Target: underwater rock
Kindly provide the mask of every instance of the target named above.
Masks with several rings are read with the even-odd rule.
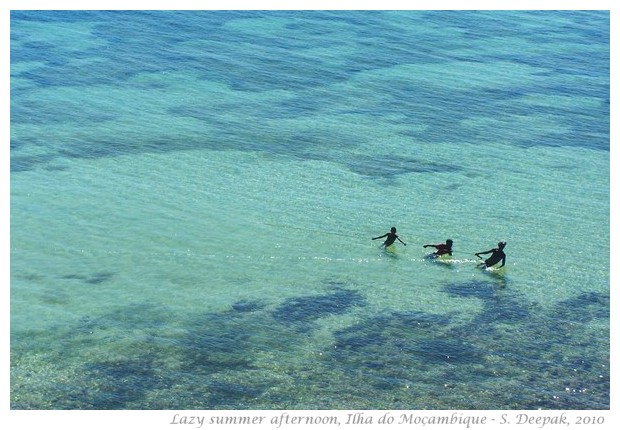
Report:
[[[365,298],[359,293],[355,291],[342,289],[330,294],[298,297],[289,299],[275,309],[272,314],[274,319],[281,323],[288,323],[309,322],[329,315],[346,313],[351,307],[362,306],[366,304]]]

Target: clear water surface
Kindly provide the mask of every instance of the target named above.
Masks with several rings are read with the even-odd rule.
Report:
[[[260,12],[183,12],[15,11],[11,13],[11,252],[11,409],[610,409],[609,153],[609,12],[552,11]],[[506,239],[507,266],[497,271],[481,271],[474,253],[490,249]],[[442,242],[454,239],[454,256],[431,261],[422,245]],[[391,254],[370,238],[386,233],[394,225],[404,243]]]

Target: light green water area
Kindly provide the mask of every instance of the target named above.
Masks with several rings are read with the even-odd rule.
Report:
[[[461,159],[464,173],[412,174],[400,177],[391,186],[323,161],[293,161],[276,156],[234,151],[193,151],[91,160],[72,164],[66,170],[26,172],[28,186],[12,181],[12,211],[20,228],[11,230],[13,339],[30,353],[18,357],[19,371],[13,377],[21,396],[36,404],[70,407],[81,403],[67,394],[88,390],[90,396],[117,396],[117,388],[106,394],[106,384],[128,384],[127,390],[149,371],[148,396],[137,401],[136,407],[204,406],[187,398],[187,383],[200,393],[212,384],[229,395],[213,407],[246,406],[226,400],[240,395],[249,407],[334,408],[393,406],[437,405],[493,407],[499,393],[515,398],[508,385],[524,383],[518,376],[529,368],[528,360],[562,370],[563,344],[528,358],[527,350],[561,328],[572,342],[593,345],[608,343],[608,326],[591,319],[588,299],[607,292],[609,271],[602,249],[609,244],[591,238],[606,221],[607,212],[582,210],[607,206],[606,184],[595,175],[608,161],[604,153],[587,154],[591,168],[584,167],[584,149],[536,148],[511,152],[499,145],[466,160],[467,147],[446,148],[443,157]],[[507,265],[494,273],[478,269],[474,253],[492,248],[498,238],[507,240]],[[408,247],[398,245],[394,255],[383,251],[369,238],[383,233],[394,224]],[[443,241],[446,236],[454,239],[454,256],[428,261],[423,244]],[[456,398],[437,399],[433,391],[447,384]],[[489,386],[487,399],[469,383],[471,378]],[[416,352],[433,358],[421,368],[409,355]],[[324,395],[328,379],[341,378],[331,396]],[[388,384],[383,398],[375,399],[373,384]],[[476,347],[461,343],[455,334],[463,329]],[[422,326],[408,347],[390,344],[414,334]],[[452,367],[449,354],[464,355],[462,366]],[[603,359],[593,365],[593,372],[605,374],[607,363]],[[554,173],[555,185],[539,187],[551,169]],[[265,390],[266,400],[255,401],[252,390]],[[408,389],[421,382],[429,397]],[[371,365],[366,376],[357,366],[356,361]],[[573,194],[586,183],[591,193]],[[375,339],[392,336],[388,347]],[[159,387],[162,372],[171,381]],[[511,155],[500,162],[495,151]],[[93,363],[85,375],[84,363]]]

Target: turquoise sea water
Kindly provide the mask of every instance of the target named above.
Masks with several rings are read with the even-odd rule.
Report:
[[[593,11],[221,12],[148,12],[12,11],[11,18],[11,173],[10,177],[11,409],[606,409],[610,408],[609,148],[609,13]],[[490,249],[506,239],[507,266],[497,271],[480,271],[474,253]],[[394,226],[407,247],[397,243],[395,254],[384,252],[372,238]],[[447,240],[454,239],[454,256],[430,261],[423,245]]]

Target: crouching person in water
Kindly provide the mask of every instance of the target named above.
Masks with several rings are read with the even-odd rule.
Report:
[[[491,253],[491,256],[482,263],[486,269],[496,264],[501,261],[502,263],[500,268],[504,266],[506,260],[506,256],[503,250],[507,243],[502,241],[498,243],[498,247],[484,252],[475,253],[476,256],[480,257],[481,254],[487,254]]]
[[[393,244],[396,240],[400,241],[402,244],[406,246],[406,243],[405,243],[400,239],[396,233],[396,228],[392,227],[389,233],[384,234],[384,235],[372,238],[372,240],[374,240],[386,237],[386,239],[382,245],[382,246],[386,248]]]
[[[445,254],[452,255],[452,248],[453,242],[451,239],[447,239],[445,244],[428,244],[423,246],[424,248],[431,247],[435,247],[436,251],[431,254],[431,256],[436,257],[440,256]]]

